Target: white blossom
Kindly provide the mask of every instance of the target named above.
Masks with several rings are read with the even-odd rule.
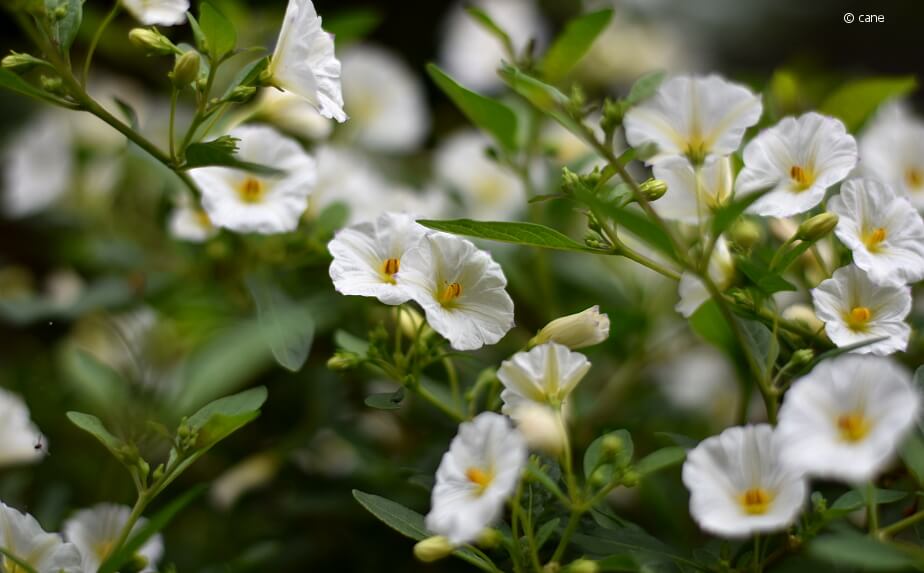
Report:
[[[43,458],[47,449],[43,436],[36,425],[31,421],[28,407],[19,396],[0,387],[0,468],[13,465],[35,462]]]
[[[72,145],[73,138],[70,127],[60,114],[46,113],[31,120],[15,133],[6,143],[2,158],[3,172],[3,208],[7,215],[17,218],[34,214],[47,208],[69,190],[74,172]]]
[[[83,573],[80,553],[73,543],[64,543],[59,535],[45,532],[37,521],[30,515],[19,511],[0,502],[0,548],[30,566],[38,573]],[[20,568],[4,556],[0,556],[0,571],[18,572]]]
[[[131,511],[130,507],[107,503],[102,503],[87,509],[80,510],[64,523],[63,532],[66,539],[77,547],[82,557],[83,573],[96,573],[103,562],[111,555],[128,521]],[[146,564],[140,573],[154,573],[158,562],[163,554],[163,538],[157,534],[143,544],[136,554],[144,559]],[[146,519],[140,518],[131,529],[135,533],[146,524]]]
[[[170,233],[174,238],[188,242],[201,243],[216,235],[218,230],[212,223],[206,211],[189,199],[187,195],[183,195],[178,205],[174,207],[169,216],[168,224]]]
[[[718,208],[730,201],[734,190],[734,174],[729,156],[711,156],[705,159],[702,165],[693,165],[686,157],[675,156],[666,159],[654,165],[653,172],[655,177],[667,183],[668,189],[664,196],[652,203],[652,207],[662,218],[695,224],[709,216]]]
[[[913,115],[907,105],[900,103],[894,103],[885,106],[878,112],[860,138],[860,152],[863,170],[890,184],[897,190],[908,197],[918,210],[924,209],[924,121]]]
[[[537,346],[526,352],[520,352],[503,362],[497,373],[498,378],[505,387],[500,396],[504,404],[502,412],[513,417],[519,407],[532,403],[560,408],[565,404],[570,394],[591,368],[591,364],[583,354],[571,351],[568,347],[552,342]]]
[[[189,0],[120,0],[125,8],[138,20],[146,25],[155,25],[170,26],[180,24],[186,21],[186,13],[190,7]]]

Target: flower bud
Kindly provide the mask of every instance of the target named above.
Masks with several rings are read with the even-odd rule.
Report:
[[[559,573],[561,570],[561,566],[559,562],[555,561],[551,561],[544,566],[543,565],[542,573]]]
[[[623,486],[630,488],[638,485],[641,479],[641,475],[636,471],[630,470],[625,472],[620,480]]]
[[[140,573],[148,568],[149,562],[147,558],[139,553],[135,553],[125,564],[120,567],[120,571],[124,573]]]
[[[34,67],[45,63],[44,61],[28,54],[12,52],[12,53],[6,56],[2,60],[2,67],[18,73],[23,73],[28,71]]]
[[[257,87],[240,85],[232,90],[226,99],[231,102],[242,103],[249,101],[253,97],[257,90]]]
[[[399,324],[402,334],[411,339],[415,338],[418,332],[425,323],[424,317],[414,309],[410,307],[406,307],[401,310]],[[427,328],[423,328],[422,336],[427,337],[432,331]]]
[[[562,168],[562,190],[567,194],[573,194],[575,189],[582,186],[581,178],[579,174],[566,167]]]
[[[648,179],[641,184],[640,187],[642,194],[649,202],[659,200],[668,190],[668,186],[666,182],[660,179]]]
[[[200,59],[198,52],[191,50],[186,52],[177,59],[173,70],[171,74],[171,78],[175,87],[181,89],[193,82],[198,78]]]
[[[65,92],[62,79],[56,76],[52,77],[48,76],[42,76],[40,79],[40,83],[43,90],[47,92],[60,95],[64,95]]]
[[[351,369],[358,365],[360,361],[359,356],[353,353],[344,351],[338,351],[327,361],[327,368],[334,371],[343,371]]]
[[[599,565],[594,561],[582,558],[572,562],[566,569],[567,573],[598,573],[600,569]]]
[[[817,316],[812,306],[805,304],[793,304],[785,309],[782,314],[782,318],[795,322],[800,323],[808,329],[814,332],[820,331],[824,328],[824,324]]]
[[[577,349],[595,345],[604,341],[609,337],[610,323],[607,315],[599,312],[599,306],[595,305],[579,313],[561,317],[550,322],[530,341],[529,346],[532,347],[549,342],[553,342],[564,345],[572,349]]]
[[[497,529],[491,528],[487,528],[482,531],[477,540],[477,545],[482,548],[487,549],[492,549],[500,546],[503,540],[503,536]]]
[[[763,233],[761,227],[753,221],[746,219],[742,219],[734,224],[729,230],[728,237],[736,244],[745,249],[749,249],[760,242],[763,237]]]
[[[610,434],[604,437],[601,443],[601,448],[604,455],[607,459],[615,459],[622,451],[624,446],[623,441],[618,435]]]
[[[446,557],[451,554],[454,548],[446,537],[442,536],[432,536],[421,541],[415,544],[413,551],[416,558],[422,562],[429,563],[437,561]]]
[[[799,227],[796,234],[796,238],[806,241],[817,241],[832,232],[835,228],[839,219],[837,215],[829,212],[825,212],[810,218],[803,222]]]
[[[140,28],[133,28],[128,35],[130,41],[137,46],[147,50],[149,54],[156,55],[167,55],[181,52],[178,48],[166,37],[159,33],[156,29]]]
[[[799,367],[807,365],[812,362],[815,356],[814,350],[807,348],[801,349],[794,352],[789,362],[790,367]]]
[[[531,449],[544,452],[553,455],[558,455],[563,450],[565,441],[564,431],[555,413],[548,407],[535,404],[530,404],[519,407],[510,416],[515,420],[517,427]]]

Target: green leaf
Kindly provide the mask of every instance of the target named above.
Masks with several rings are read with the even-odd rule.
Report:
[[[841,565],[853,567],[859,567],[874,571],[891,571],[906,570],[915,563],[914,559],[897,548],[878,541],[870,537],[854,533],[843,532],[836,534],[823,535],[817,538],[809,544],[808,549],[809,554],[817,558]]]
[[[34,86],[15,73],[9,70],[0,68],[0,86],[8,90],[30,97],[58,105],[72,108],[74,105],[42,90]]]
[[[269,345],[276,360],[281,366],[293,372],[299,371],[307,360],[313,341],[315,329],[314,319],[307,310],[294,304],[283,291],[262,275],[249,275],[245,280],[257,308],[258,318],[265,340]]]
[[[4,548],[0,547],[0,556],[3,556],[7,560],[11,561],[14,565],[11,569],[13,571],[19,571],[20,568],[23,573],[37,573],[35,569],[25,561],[14,555]],[[1,565],[3,560],[0,560]]]
[[[889,100],[908,95],[916,89],[918,83],[913,75],[905,76],[887,76],[855,80],[845,83],[826,98],[819,108],[820,113],[833,116],[842,120],[849,131],[854,132],[859,129],[881,104]]]
[[[236,34],[233,24],[214,6],[209,2],[204,1],[200,4],[199,19],[199,24],[207,42],[208,51],[214,61],[218,62],[234,50],[236,43]]]
[[[924,438],[919,431],[915,430],[905,441],[899,451],[899,455],[906,466],[915,478],[918,484],[924,486]]]
[[[712,235],[718,237],[728,229],[741,215],[751,205],[771,190],[767,189],[751,193],[738,200],[723,205],[716,210],[713,216],[712,225]]]
[[[226,89],[222,97],[227,99],[233,90],[240,86],[255,86],[260,75],[269,66],[269,57],[265,56],[251,62],[244,66],[235,76]]]
[[[97,417],[87,414],[72,411],[67,413],[68,419],[79,428],[94,436],[103,445],[105,446],[116,459],[121,459],[120,449],[125,445],[123,441],[111,434]]]
[[[458,219],[456,220],[418,220],[419,223],[429,228],[454,234],[478,238],[542,248],[595,253],[606,253],[581,244],[554,229],[539,224],[524,222],[492,222],[476,221],[468,219]]]
[[[640,567],[636,560],[631,555],[623,554],[607,556],[595,562],[600,572],[633,572],[640,571]]]
[[[825,360],[828,360],[843,354],[849,353],[857,349],[885,340],[888,337],[876,337],[876,338],[862,341],[841,347],[834,348],[816,356],[814,360],[801,371],[800,374],[806,373],[812,370],[816,365]]]
[[[690,566],[692,563],[686,556],[656,538],[637,528],[619,528],[617,529],[598,529],[589,534],[575,534],[572,539],[577,547],[582,551],[595,558],[608,558],[614,555],[630,555],[636,559],[640,566],[648,565],[645,570],[673,570],[655,566],[650,566],[671,561]]]
[[[372,408],[384,410],[394,410],[400,408],[405,395],[403,386],[394,392],[380,393],[370,395],[365,398],[364,403],[368,406]]]
[[[747,346],[746,350],[755,360],[759,369],[756,373],[765,380],[769,380],[774,336],[770,330],[764,325],[756,321],[743,319],[736,317],[735,319],[738,323],[741,329],[744,341]]]
[[[90,354],[74,346],[67,346],[62,355],[62,365],[65,373],[70,382],[77,388],[80,398],[90,403],[98,410],[104,412],[109,412],[123,407],[127,399],[128,382],[116,371],[99,361]]]
[[[686,458],[686,451],[683,447],[672,446],[660,449],[646,456],[637,462],[635,466],[636,471],[643,476],[674,466],[681,464]]]
[[[198,435],[196,447],[205,450],[209,448],[249,422],[258,417],[260,408],[267,398],[267,389],[262,386],[216,400],[208,404],[189,417],[188,424]]]
[[[508,153],[517,150],[517,118],[515,112],[501,102],[482,95],[463,87],[433,63],[427,65],[427,71],[435,83],[474,124],[493,136],[500,146]]]
[[[604,30],[611,20],[613,13],[613,9],[606,9],[579,16],[568,22],[564,29],[554,42],[545,55],[540,66],[545,76],[549,81],[554,83],[563,79],[589,50],[600,33]]]
[[[52,41],[58,46],[62,54],[67,53],[76,37],[82,21],[82,10],[83,0],[45,0],[45,8],[49,23]]]
[[[717,302],[713,300],[708,300],[696,310],[690,318],[689,323],[694,332],[706,341],[718,348],[730,354],[734,353],[737,346],[734,334],[726,322]]]
[[[634,451],[634,446],[632,438],[628,431],[621,429],[603,435],[594,440],[588,447],[583,458],[584,477],[589,480],[593,474],[598,468],[603,467],[607,481],[613,478],[613,465],[619,467],[628,465],[631,461]],[[618,437],[622,443],[621,449],[613,457],[608,458],[603,450],[603,442],[609,436]]]
[[[208,166],[220,166],[236,168],[259,174],[272,176],[284,174],[283,170],[255,163],[240,160],[235,156],[238,139],[225,135],[209,141],[190,144],[186,149],[183,169],[189,169]]]
[[[373,32],[382,23],[383,15],[381,11],[368,6],[358,8],[344,9],[324,16],[323,27],[325,31],[335,36],[338,49],[347,45],[363,39]]]
[[[560,522],[560,518],[555,518],[542,525],[536,534],[536,549],[541,550],[544,545],[558,528]]]
[[[624,101],[629,106],[635,105],[647,99],[655,94],[666,77],[666,72],[659,70],[647,73],[641,77],[634,83]]]
[[[342,349],[353,353],[365,358],[368,354],[370,343],[343,330],[337,330],[334,334],[334,340],[337,346]]]
[[[191,13],[187,12],[186,16],[192,30],[197,49],[201,53],[206,54],[209,52],[209,48],[207,39],[198,21]]]
[[[740,256],[736,258],[736,268],[742,271],[759,290],[767,295],[771,295],[777,292],[788,291],[796,291],[797,287],[782,277],[779,272],[775,272],[771,270],[765,265]]]
[[[830,507],[825,514],[828,519],[839,518],[862,508],[867,504],[865,488],[864,491],[851,490],[839,497]],[[876,489],[875,494],[876,503],[880,505],[892,503],[899,501],[909,496],[908,492],[892,490]]]
[[[578,124],[566,111],[569,98],[556,88],[524,73],[515,67],[508,65],[504,65],[499,72],[500,76],[511,89],[531,103],[536,108],[552,117],[572,133],[584,140],[585,134]]]
[[[493,19],[487,12],[482,9],[475,6],[468,6],[465,10],[472,18],[488,32],[499,40],[503,45],[507,54],[513,54],[515,51],[513,44],[509,36]]]

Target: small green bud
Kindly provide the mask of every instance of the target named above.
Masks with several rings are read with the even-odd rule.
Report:
[[[164,464],[159,464],[155,469],[152,475],[152,481],[159,481],[163,477],[165,470]]]
[[[827,502],[823,495],[818,492],[814,492],[811,496],[812,507],[814,512],[821,513],[827,510]]]
[[[150,466],[148,462],[141,458],[140,457],[137,464],[136,464],[142,479],[146,479],[150,472]]]
[[[623,486],[631,488],[632,487],[636,487],[639,483],[641,479],[641,475],[636,471],[632,470],[628,470],[622,475],[621,482]]]
[[[732,226],[729,230],[729,238],[737,245],[745,249],[749,249],[760,242],[763,237],[763,233],[761,227],[756,223],[748,219],[741,219]]]
[[[344,371],[349,370],[357,366],[360,361],[360,357],[354,353],[343,351],[338,351],[327,361],[327,368],[333,371]]]
[[[594,561],[582,558],[577,560],[576,560],[569,564],[566,569],[567,573],[598,573],[600,569],[599,565]]]
[[[586,95],[582,89],[576,83],[572,88],[569,99],[568,104],[569,111],[576,117],[583,117],[584,113],[584,109],[587,103]]]
[[[198,79],[200,63],[200,57],[197,51],[191,50],[177,58],[174,68],[171,74],[171,78],[175,87],[180,90]]]
[[[609,434],[602,439],[601,446],[603,454],[606,458],[611,460],[614,459],[623,451],[624,445],[622,438],[614,434]]]
[[[561,570],[561,566],[559,562],[555,561],[551,561],[545,565],[542,570],[542,573],[559,573]]]
[[[607,250],[611,249],[612,245],[608,242],[603,240],[598,236],[592,234],[588,234],[584,239],[584,244],[589,247],[594,249]],[[530,344],[534,346],[537,344],[531,341]]]
[[[140,554],[136,554],[118,570],[123,573],[139,573],[143,571],[147,568],[149,563],[147,558]]]
[[[562,189],[565,194],[573,194],[575,189],[582,185],[581,176],[565,166],[562,170]]]
[[[242,103],[249,101],[253,97],[257,90],[256,87],[239,85],[233,89],[226,99],[231,102]]]
[[[666,182],[660,179],[648,179],[641,184],[640,187],[642,194],[649,202],[655,201],[661,198],[668,190],[668,186]]]
[[[446,537],[442,536],[432,536],[421,541],[416,544],[413,549],[413,553],[418,560],[425,563],[431,563],[442,559],[450,555],[454,548]]]
[[[599,467],[591,473],[589,480],[594,487],[602,487],[609,483],[611,475],[611,469],[607,467]]]
[[[800,224],[796,234],[796,238],[806,241],[817,241],[832,232],[835,228],[839,219],[837,215],[829,212],[825,212],[810,218]]]
[[[129,467],[137,466],[141,460],[138,449],[134,445],[128,444],[124,444],[116,450],[116,455],[120,462]]]
[[[12,53],[6,56],[2,60],[2,67],[18,73],[23,73],[28,71],[38,65],[41,65],[47,63],[45,61],[28,54],[12,52]]]
[[[502,534],[497,530],[493,528],[487,528],[482,531],[477,540],[477,545],[482,548],[487,549],[492,549],[500,546],[503,540]]]
[[[606,99],[603,106],[603,110],[601,122],[601,126],[606,134],[613,131],[622,124],[626,109],[626,106],[622,102]]]
[[[134,28],[128,33],[129,40],[135,45],[144,49],[151,55],[162,55],[179,54],[180,50],[166,37],[153,28]]]
[[[789,362],[792,367],[798,367],[807,365],[812,362],[815,356],[814,350],[807,348],[801,349],[794,352]]]
[[[41,86],[44,91],[55,94],[64,94],[63,80],[59,77],[42,76],[40,79]]]

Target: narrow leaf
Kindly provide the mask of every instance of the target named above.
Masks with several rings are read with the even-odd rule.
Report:
[[[634,83],[624,101],[629,105],[635,105],[647,99],[656,93],[666,76],[666,72],[658,70],[650,72],[642,76]]]
[[[808,550],[809,554],[817,558],[841,565],[862,568],[874,571],[895,571],[906,570],[914,563],[913,559],[896,547],[882,543],[872,538],[855,533],[844,533],[825,535],[817,538],[809,544]]]
[[[635,469],[643,476],[674,466],[681,464],[686,458],[686,451],[683,447],[673,446],[660,449],[644,457],[635,465]]]
[[[236,41],[236,34],[233,24],[214,6],[209,2],[205,1],[200,4],[199,24],[208,44],[208,50],[214,61],[219,61],[235,49]]]
[[[97,417],[87,414],[72,411],[67,413],[67,417],[74,425],[92,435],[118,459],[121,457],[119,451],[124,444],[122,440],[111,434]]]
[[[613,9],[606,9],[582,15],[568,22],[562,32],[556,39],[547,52],[540,66],[548,80],[554,83],[559,81],[567,75],[588,51],[600,33],[604,30],[611,20],[613,13]]]
[[[820,113],[833,116],[842,120],[849,131],[854,132],[859,129],[870,116],[876,111],[879,106],[889,100],[902,97],[914,91],[917,86],[917,82],[914,76],[889,76],[861,79],[847,82],[827,97],[820,107]]]
[[[418,220],[420,224],[433,229],[459,235],[542,248],[595,253],[606,253],[581,244],[554,229],[539,224],[523,222],[492,222],[476,221],[468,219],[459,219],[455,220]]]

